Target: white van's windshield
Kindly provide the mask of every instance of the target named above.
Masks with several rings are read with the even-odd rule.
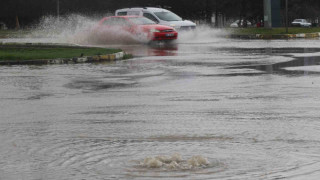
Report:
[[[156,24],[155,22],[144,17],[131,17],[129,18],[134,24],[139,25],[143,25]]]
[[[182,21],[182,18],[175,14],[171,12],[167,12],[163,11],[164,12],[154,12],[155,15],[160,19],[164,21]]]

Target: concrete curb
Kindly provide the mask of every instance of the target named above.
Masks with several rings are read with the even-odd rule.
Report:
[[[320,37],[320,33],[302,33],[298,34],[276,34],[270,35],[268,34],[264,35],[260,34],[246,35],[239,35],[235,34],[227,35],[227,38],[244,39],[263,39],[267,40],[274,39],[287,39],[304,38],[318,38]]]
[[[126,52],[118,52],[118,53],[102,55],[92,56],[83,57],[65,58],[52,59],[36,60],[28,60],[8,61],[0,61],[0,65],[28,65],[32,64],[36,65],[53,64],[67,64],[86,63],[93,63],[106,62],[110,62],[124,59],[125,53]]]
[[[86,63],[96,63],[110,61],[123,60],[126,54],[126,53],[122,51],[117,53],[101,55],[89,56],[80,57],[66,58],[48,59],[28,60],[5,61],[0,61],[0,65],[26,65],[33,64],[37,65],[46,64],[65,64]],[[0,47],[8,45],[13,46],[18,46],[16,47],[23,46],[43,47],[45,48],[49,47],[62,48],[71,48],[75,47],[80,48],[87,48],[89,47],[84,47],[65,44],[35,43],[4,43],[0,42]]]
[[[82,63],[94,63],[107,61],[111,61],[122,60],[124,57],[125,53],[123,52],[118,52],[118,53],[102,55],[93,56],[81,57],[68,58],[60,59],[61,58],[57,59],[45,60],[47,61],[46,64],[65,64]]]

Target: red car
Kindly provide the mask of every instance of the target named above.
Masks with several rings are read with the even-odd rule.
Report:
[[[170,40],[176,40],[178,36],[177,32],[173,27],[163,25],[159,25],[152,21],[144,17],[138,16],[113,16],[109,17],[106,17],[102,19],[94,29],[95,34],[98,34],[100,39],[104,39],[107,41],[127,41],[130,39],[146,42]]]

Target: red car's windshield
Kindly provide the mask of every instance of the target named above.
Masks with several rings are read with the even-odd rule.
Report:
[[[129,17],[128,19],[132,22],[137,25],[145,25],[156,24],[155,22],[144,17]]]

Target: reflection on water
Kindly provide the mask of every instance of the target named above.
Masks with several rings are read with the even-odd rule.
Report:
[[[144,56],[142,57],[149,56],[174,56],[178,55],[178,49],[179,45],[173,42],[174,43],[164,43],[160,42],[160,43],[147,44],[143,45],[131,45],[127,46],[115,45],[107,45],[109,46],[102,45],[99,47],[112,47],[119,48],[123,49],[126,53],[134,55],[135,57],[139,57]]]
[[[318,45],[315,41],[308,43],[309,48],[292,47],[291,41],[235,41],[225,40],[218,43],[178,43],[170,46],[122,45],[113,45],[109,47],[120,47],[136,56],[132,59],[109,63],[30,66],[0,66],[0,179],[10,180],[21,179],[179,179],[276,179],[284,178],[295,179],[318,179],[320,166],[319,148],[320,144],[319,102],[320,97],[318,92],[320,81],[317,73],[307,76],[301,76],[297,71],[303,67],[319,66]]]
[[[274,74],[272,73],[281,74],[285,74],[296,75],[300,74],[304,75],[313,74],[319,74],[320,72],[315,71],[311,72],[306,70],[289,70],[285,68],[289,68],[294,67],[315,66],[319,66],[320,64],[320,56],[307,56],[303,57],[294,57],[293,60],[271,64],[255,65],[243,65],[239,66],[231,67],[231,69],[255,69],[261,71],[263,71],[268,74]],[[271,48],[266,48],[265,53],[269,55],[271,55],[275,52],[283,54],[283,53],[292,52],[296,53],[301,52],[305,53],[318,52],[320,51],[320,49],[316,49],[314,48],[310,49],[306,48],[296,49],[277,49],[275,50]]]

